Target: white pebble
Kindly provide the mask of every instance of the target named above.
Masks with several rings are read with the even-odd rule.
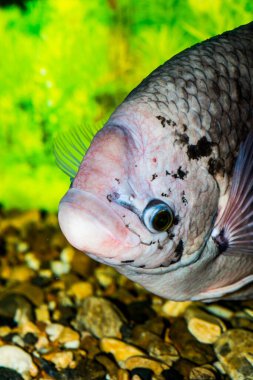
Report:
[[[51,269],[56,276],[60,276],[64,274],[67,274],[70,270],[70,264],[68,263],[56,260],[51,262]]]
[[[12,369],[16,371],[25,378],[30,378],[29,374],[35,377],[38,371],[37,368],[34,364],[30,355],[22,349],[18,347],[9,345],[5,345],[5,346],[0,347],[0,366],[5,367]]]

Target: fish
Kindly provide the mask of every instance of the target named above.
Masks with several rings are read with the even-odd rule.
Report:
[[[222,299],[231,300],[249,299],[253,297],[253,21],[197,44],[179,53],[157,68],[136,87],[115,110],[105,124],[92,138],[87,147],[88,136],[84,129],[74,130],[55,144],[55,152],[58,165],[71,177],[71,186],[60,202],[58,214],[59,225],[69,243],[95,260],[113,267],[119,272],[158,296],[177,301],[187,300],[209,302]]]

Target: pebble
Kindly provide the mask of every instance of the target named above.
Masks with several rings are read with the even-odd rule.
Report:
[[[96,297],[92,296],[85,299],[80,306],[76,320],[76,326],[79,331],[81,331],[85,328],[98,338],[109,337],[121,338],[121,328],[126,321],[124,317],[118,308],[111,302],[105,299],[100,297]]]
[[[35,309],[36,319],[39,322],[43,322],[47,324],[50,323],[50,315],[49,311],[48,306],[47,304],[42,304],[41,306]]]
[[[73,352],[69,351],[65,351],[63,352],[55,352],[47,354],[43,356],[45,359],[54,363],[57,369],[57,370],[61,370],[71,366],[72,363],[73,365],[73,361],[74,355],[73,357]]]
[[[95,274],[97,281],[98,279],[99,284],[105,288],[106,288],[111,285],[115,282],[118,276],[117,272],[111,267],[99,267],[95,269]]]
[[[170,300],[165,302],[162,308],[162,312],[166,315],[164,316],[174,317],[178,317],[184,314],[186,310],[192,303],[193,302],[189,301],[181,302],[171,301]]]
[[[60,256],[61,261],[67,263],[71,263],[73,259],[75,252],[74,248],[70,247],[72,246],[68,246],[64,248],[61,253]]]
[[[53,261],[52,261],[50,266],[52,271],[54,274],[54,275],[59,277],[63,275],[63,274],[67,274],[70,270],[70,264],[67,262],[63,262],[59,260],[55,260]]]
[[[54,341],[53,342],[57,341],[58,343],[66,348],[71,349],[76,349],[79,347],[80,343],[80,338],[78,333],[69,327],[66,327],[62,325],[58,324],[51,324],[46,327],[46,330],[45,330],[49,337],[50,341]]]
[[[214,367],[213,367],[209,365],[205,365],[207,366],[196,367],[191,370],[189,376],[189,380],[216,380],[217,378],[217,373]]]
[[[32,306],[25,297],[16,294],[12,294],[6,293],[8,294],[2,294],[0,300],[0,325],[8,325],[12,327],[16,326],[17,324],[21,324],[33,319],[33,313]]]
[[[213,344],[218,338],[226,329],[226,327],[222,320],[207,313],[196,307],[192,307],[187,309],[185,313],[185,317],[187,322],[188,329],[191,333],[199,342],[207,344]]]
[[[175,346],[181,357],[199,365],[203,365],[211,362],[215,359],[215,355],[212,346],[208,345],[204,345],[197,341],[193,335],[188,331],[186,323],[183,318],[177,318],[171,326],[170,331],[170,336]]]
[[[165,370],[169,369],[171,367],[166,364],[162,362],[152,358],[136,356],[132,356],[134,357],[130,357],[124,362],[124,367],[129,370],[133,370],[135,368],[145,368],[150,370],[153,371],[155,375],[159,375]]]
[[[10,277],[13,282],[26,282],[30,280],[31,280],[31,278],[35,276],[35,272],[30,268],[24,265],[19,265],[21,266],[13,267],[11,270]]]
[[[100,343],[101,350],[107,353],[109,353],[113,355],[116,361],[120,364],[125,361],[130,357],[135,356],[145,356],[145,355],[144,351],[143,351],[138,348],[134,346],[117,339],[109,338],[103,338]]]
[[[215,352],[225,371],[233,380],[249,380],[253,379],[253,334],[252,332],[240,329],[234,329],[226,332],[216,341],[215,346]]]
[[[77,282],[72,285],[68,291],[68,295],[71,296],[72,296],[77,300],[75,301],[79,302],[92,295],[93,295],[93,289],[92,285],[88,282],[84,282]]]
[[[34,305],[38,306],[42,304],[44,300],[44,296],[43,292],[41,288],[30,283],[21,283],[7,289],[5,293],[6,294],[17,295],[21,295],[25,297],[27,299]]]
[[[1,347],[0,348],[0,366],[3,367],[9,368],[16,371],[25,378],[29,378],[29,375],[34,376],[36,376],[38,371],[37,368],[33,362],[31,356],[21,348],[14,346],[6,345]]]
[[[41,263],[37,256],[32,252],[28,252],[25,256],[25,261],[28,267],[34,271],[38,271],[40,269]]]

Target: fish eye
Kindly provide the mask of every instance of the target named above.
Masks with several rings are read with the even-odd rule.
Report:
[[[143,221],[146,227],[153,233],[166,231],[172,226],[174,219],[174,215],[172,209],[165,203],[159,200],[151,200],[145,208],[143,214]]]

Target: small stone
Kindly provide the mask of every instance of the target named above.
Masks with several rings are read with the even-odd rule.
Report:
[[[31,356],[22,349],[18,347],[14,346],[7,345],[5,346],[0,347],[0,367],[6,367],[16,371],[21,375],[25,377],[29,376],[29,374],[32,376],[36,376],[38,372],[37,368],[33,362]]]
[[[100,297],[87,297],[83,302],[79,309],[76,321],[76,328],[80,331],[84,330],[85,328],[89,331],[95,336],[99,338],[108,337],[112,337],[121,338],[121,328],[126,321],[119,309],[115,305],[109,301]]]
[[[96,361],[97,361],[105,367],[103,368],[106,368],[108,375],[109,373],[110,379],[114,379],[117,380],[118,367],[117,365],[111,358],[104,354],[99,354],[97,355],[96,356]]]
[[[24,323],[29,320],[33,319],[33,313],[31,305],[25,297],[14,294],[10,294],[2,294],[0,300],[0,325],[7,325],[11,327],[15,327],[18,324]]]
[[[215,352],[225,371],[233,380],[244,380],[252,379],[253,373],[253,334],[252,332],[240,329],[234,329],[226,332],[219,338],[215,344]]]
[[[124,367],[129,370],[132,370],[136,368],[145,368],[150,370],[154,372],[155,375],[160,375],[163,371],[168,369],[171,367],[164,363],[160,361],[150,358],[146,357],[134,356],[133,357],[129,357],[125,362]]]
[[[47,324],[50,323],[50,314],[48,309],[48,305],[44,304],[41,305],[41,306],[35,309],[36,319],[39,322],[43,322]]]
[[[187,323],[188,328],[191,333],[199,342],[207,344],[213,344],[218,338],[226,329],[226,327],[220,319],[209,314],[196,307],[192,307],[187,309],[185,316]]]
[[[185,322],[182,318],[177,318],[173,323],[170,328],[170,336],[173,344],[179,353],[181,357],[199,365],[203,365],[211,362],[215,359],[215,355],[212,346],[200,343],[194,338],[192,334],[189,333],[187,326]]]
[[[57,369],[57,370],[61,370],[71,366],[71,364],[73,360],[73,352],[69,351],[61,351],[63,352],[50,353],[44,356],[45,359],[54,363]]]
[[[36,344],[35,345],[36,350],[37,350],[41,353],[47,353],[50,349],[50,343],[48,339],[45,335],[40,335]]]
[[[11,329],[9,326],[4,326],[0,327],[0,337],[3,337],[11,333],[12,330]]]
[[[115,282],[118,276],[117,272],[112,267],[108,267],[102,266],[95,269],[95,275],[100,285],[106,288],[111,285]]]
[[[78,301],[81,301],[90,296],[93,294],[93,289],[92,285],[88,282],[75,282],[70,288],[68,292],[68,295],[71,296],[76,297],[74,298]]]
[[[51,324],[46,327],[46,333],[48,334],[50,341],[54,341],[52,342],[58,341],[61,346],[62,344],[65,348],[74,349],[78,348],[80,344],[80,338],[78,333],[72,329],[59,324]]]
[[[41,263],[40,261],[33,252],[30,252],[25,255],[25,261],[28,267],[33,270],[36,271],[38,271],[40,269]]]
[[[193,368],[190,373],[189,378],[189,380],[197,380],[195,379],[202,380],[215,380],[217,379],[216,372],[215,368],[211,366],[205,365],[207,366],[197,367]]]
[[[14,282],[26,282],[32,279],[35,275],[34,271],[26,266],[21,266],[22,265],[12,268],[10,275],[10,280]]]
[[[123,369],[119,369],[117,374],[118,378],[118,380],[130,380],[130,376],[128,371]]]
[[[165,302],[162,308],[163,313],[167,316],[172,317],[178,317],[184,314],[187,309],[193,303],[190,301],[181,302],[171,301],[170,300]]]
[[[60,255],[60,258],[62,262],[67,263],[71,263],[73,259],[75,252],[75,251],[71,246],[67,246],[67,247],[63,249]]]
[[[57,260],[55,260],[51,262],[51,269],[55,276],[59,276],[59,277],[63,275],[63,274],[67,274],[70,270],[70,264],[68,263]]]
[[[213,314],[218,317],[228,320],[229,320],[234,316],[234,312],[227,308],[221,305],[217,304],[211,304],[207,305],[204,305],[204,307],[208,312],[209,313]]]
[[[96,265],[96,263],[86,255],[84,253],[77,251],[75,251],[71,264],[72,271],[83,277],[85,277],[89,276],[92,272]]]
[[[43,303],[44,299],[44,295],[42,289],[41,289],[37,286],[30,284],[32,283],[26,282],[28,283],[21,283],[12,287],[7,289],[5,294],[16,295],[21,295],[25,297],[27,299],[33,304],[37,306],[41,305]]]
[[[145,353],[138,348],[129,344],[126,343],[120,340],[111,338],[103,338],[100,343],[101,350],[107,353],[109,353],[113,355],[115,359],[119,364],[123,361],[126,361],[129,357],[136,356],[145,356]]]

